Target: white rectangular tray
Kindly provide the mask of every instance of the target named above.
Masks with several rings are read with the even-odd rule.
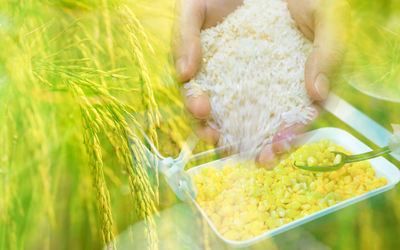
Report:
[[[281,233],[335,211],[388,190],[393,188],[400,180],[400,172],[398,168],[386,159],[382,157],[369,160],[378,177],[385,177],[387,180],[387,185],[341,202],[332,206],[309,215],[272,230],[266,232],[260,235],[245,241],[232,241],[225,238],[220,234],[211,221],[196,201],[190,197],[191,200],[211,227],[219,237],[228,244],[234,247],[247,247],[265,239]],[[296,143],[298,145],[309,143],[323,139],[327,139],[338,145],[339,145],[355,154],[366,152],[371,150],[371,149],[355,137],[344,130],[331,127],[319,129],[306,133],[299,138]],[[186,172],[191,176],[200,172],[201,168],[210,168],[221,169],[228,164],[232,163],[232,161],[244,161],[244,159],[240,159],[237,155],[233,155],[226,158],[207,163],[190,169]]]

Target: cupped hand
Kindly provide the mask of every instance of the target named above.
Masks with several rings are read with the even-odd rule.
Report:
[[[326,99],[329,93],[330,81],[337,71],[340,65],[344,52],[348,34],[348,28],[350,21],[350,9],[346,0],[287,0],[290,13],[304,35],[313,42],[313,48],[307,59],[305,67],[305,82],[308,94],[316,101],[322,101]],[[299,123],[287,128],[284,123],[281,131],[274,136],[272,145],[267,145],[260,153],[258,157],[259,162],[263,163],[267,166],[275,159],[276,155],[284,152],[288,150],[296,135],[305,131],[309,125],[318,116],[318,107],[313,104],[313,114],[307,124]]]
[[[322,101],[328,96],[330,81],[341,61],[347,37],[347,27],[350,15],[349,6],[345,0],[287,0],[289,9],[293,18],[305,36],[313,42],[313,48],[307,60],[305,68],[305,84],[310,97],[317,101]],[[178,4],[177,11],[179,17],[175,26],[174,37],[172,46],[178,78],[181,82],[187,82],[195,75],[200,66],[201,60],[201,53],[200,30],[216,25],[237,8],[244,1],[240,0],[181,0]],[[208,117],[211,107],[207,96],[203,92],[199,95],[185,95],[185,103],[188,109],[199,122],[197,133],[200,138],[211,143],[216,143],[219,138],[219,133],[208,126],[205,121]],[[287,127],[283,124],[281,130],[274,136],[272,145],[267,145],[259,154],[258,161],[268,166],[274,160],[276,155],[284,152],[288,149],[295,135],[306,130],[307,124],[300,123]],[[310,122],[317,117],[318,112],[315,107]]]
[[[202,50],[200,38],[200,31],[216,25],[237,8],[244,1],[240,0],[178,0],[177,7],[177,21],[174,28],[174,36],[172,46],[178,80],[182,82],[187,82],[195,75],[200,66],[202,55]],[[207,125],[205,121],[207,119],[211,109],[210,103],[208,97],[203,93],[200,95],[190,95],[184,94],[185,98],[185,104],[188,109],[198,121],[197,135],[206,142],[215,143],[219,140],[219,133]]]

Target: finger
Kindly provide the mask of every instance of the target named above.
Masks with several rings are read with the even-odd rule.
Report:
[[[315,120],[318,115],[318,109],[316,106],[312,105],[303,112],[309,112],[308,117],[305,123],[297,123],[292,125],[288,127],[285,124],[281,126],[281,131],[276,134],[273,139],[271,144],[266,145],[260,152],[257,158],[257,161],[267,168],[272,168],[277,162],[278,155],[288,151],[298,134],[303,133],[311,123]]]
[[[273,168],[275,164],[274,164],[276,159],[276,155],[271,144],[268,144],[262,149],[257,157],[257,162],[261,164],[264,168],[268,169],[272,169]]]
[[[201,124],[203,125],[200,125],[196,132],[196,133],[199,138],[207,143],[211,144],[215,144],[218,142],[220,135],[218,131],[205,124]]]
[[[175,60],[175,64],[179,81],[185,82],[191,79],[199,67],[201,60],[201,53],[200,30],[204,22],[205,10],[204,1],[188,0],[181,0],[180,4],[177,8],[180,14],[178,22],[174,32],[176,37],[173,40],[173,52]]]
[[[288,8],[292,17],[296,22],[296,23],[301,31],[309,40],[313,41],[314,40],[313,17],[315,8],[316,10],[317,1],[313,0],[301,0],[303,1],[295,0],[285,0],[288,4]]]
[[[213,0],[209,1],[205,1],[207,14],[202,28],[205,29],[216,25],[221,22],[224,18],[234,11],[237,7],[243,3],[243,0]]]
[[[278,154],[281,154],[286,152],[289,151],[297,136],[298,135],[305,132],[309,126],[317,117],[319,113],[319,111],[317,107],[313,105],[306,111],[310,114],[308,114],[308,118],[305,123],[300,122],[292,125],[288,126],[284,124],[279,132],[274,136],[272,145],[273,147],[273,151]]]
[[[320,101],[326,99],[329,91],[330,84],[330,80],[339,66],[342,59],[347,38],[347,31],[348,21],[350,16],[348,8],[344,1],[321,1],[321,4],[317,8],[313,17],[314,34],[313,49],[307,60],[305,68],[305,77],[306,87],[309,94],[314,100]]]
[[[297,128],[291,127],[280,132],[273,138],[273,142],[272,146],[273,150],[276,154],[281,154],[285,152],[288,152],[290,148],[298,133],[292,130],[295,130],[302,131],[302,132],[306,130],[307,126],[303,124],[297,124]]]
[[[190,90],[188,90],[186,95],[185,102],[186,106],[191,113],[192,113],[195,118],[200,119],[206,119],[210,113],[211,107],[209,100],[206,94],[202,93],[199,95],[188,95],[188,94]]]

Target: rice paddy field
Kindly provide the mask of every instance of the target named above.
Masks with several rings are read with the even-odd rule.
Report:
[[[181,85],[175,80],[174,67],[170,54],[171,33],[174,20],[174,0],[114,0],[53,0],[0,0],[0,249],[124,249],[141,249],[134,231],[130,231],[130,225],[142,223],[140,245],[148,249],[158,249],[163,241],[157,230],[157,222],[164,212],[179,203],[177,199],[163,182],[157,169],[144,154],[144,147],[149,147],[137,130],[142,129],[163,155],[176,157],[192,129],[193,120],[184,108],[180,92]],[[353,13],[352,33],[342,72],[353,85],[337,79],[332,88],[344,98],[390,130],[390,123],[400,123],[400,104],[394,101],[399,96],[400,64],[400,3],[394,0],[377,1],[349,0]],[[389,192],[307,227],[318,241],[329,248],[344,249],[396,249],[400,244],[397,237],[400,233],[400,189],[398,187]],[[315,127],[331,126],[346,127],[327,114],[322,114]],[[196,244],[211,248],[207,232],[196,235]],[[371,92],[377,93],[376,88],[386,101],[360,94]],[[132,234],[123,244],[117,239],[125,231]],[[212,147],[200,142],[194,152],[204,151]],[[198,219],[192,222],[199,225],[203,222]]]

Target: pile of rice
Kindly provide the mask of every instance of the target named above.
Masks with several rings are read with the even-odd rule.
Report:
[[[230,146],[236,151],[249,151],[256,152],[272,140],[273,136],[283,124],[292,124],[296,122],[303,122],[310,118],[313,109],[307,107],[311,104],[311,100],[307,93],[304,81],[304,70],[307,57],[313,45],[300,31],[291,16],[286,3],[280,0],[244,0],[244,4],[218,25],[202,31],[201,38],[203,52],[202,65],[196,76],[184,86],[188,89],[187,95],[198,95],[203,91],[209,96],[211,107],[211,113],[208,124],[220,132],[220,138],[219,145],[224,146]]]

